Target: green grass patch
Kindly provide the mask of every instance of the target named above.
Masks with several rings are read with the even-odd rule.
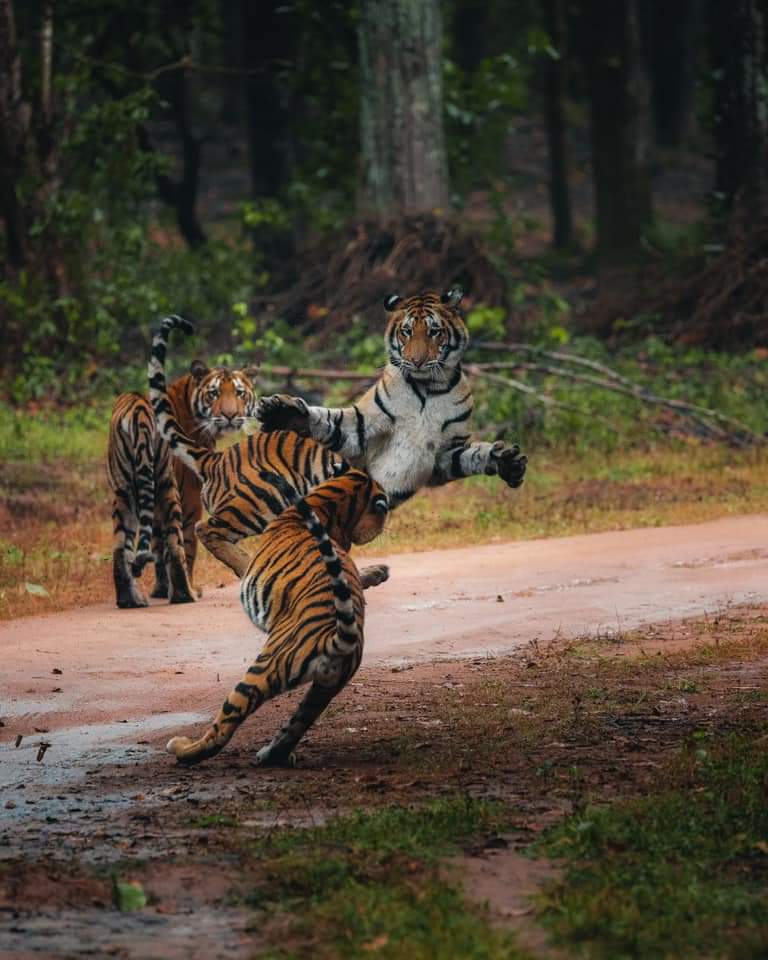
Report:
[[[753,957],[768,955],[768,754],[763,743],[737,736],[712,744],[704,735],[695,738],[662,782],[674,785],[644,798],[616,804],[608,808],[589,808],[550,831],[538,847],[540,852],[568,862],[563,879],[547,893],[542,917],[563,944],[580,946],[582,956],[615,960],[622,958]]]
[[[237,819],[233,816],[222,814],[211,814],[201,816],[192,820],[189,824],[195,828],[230,827],[236,827],[238,823]]]
[[[0,462],[19,462],[33,465],[63,461],[73,465],[93,462],[102,458],[106,452],[109,418],[109,406],[105,404],[64,408],[49,407],[33,410],[0,403]]]
[[[458,886],[450,882],[438,869],[439,858],[458,852],[461,841],[500,829],[506,819],[500,806],[468,798],[438,800],[422,808],[388,808],[334,819],[321,829],[284,831],[257,845],[265,880],[246,899],[249,904],[270,914],[293,916],[288,942],[302,944],[299,949],[289,946],[267,954],[276,959],[308,954],[321,958],[359,957],[370,952],[388,960],[462,957],[468,960],[524,960],[508,933],[492,929],[482,908],[466,903]]]

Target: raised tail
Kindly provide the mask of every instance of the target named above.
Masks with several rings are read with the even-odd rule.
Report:
[[[274,484],[292,504],[317,542],[319,550],[331,580],[336,617],[339,654],[349,654],[360,641],[360,637],[350,588],[343,571],[342,563],[325,528],[314,511],[304,498],[299,498],[294,488],[280,476],[267,471],[261,471],[261,478]]]
[[[184,334],[188,335],[194,332],[194,327],[190,320],[180,315],[170,315],[163,319],[153,336],[150,360],[148,364],[149,396],[158,429],[161,435],[168,443],[174,456],[178,458],[201,479],[203,479],[200,464],[210,453],[209,449],[197,443],[187,436],[173,414],[173,410],[168,396],[165,372],[165,360],[169,336],[173,329],[180,329]]]

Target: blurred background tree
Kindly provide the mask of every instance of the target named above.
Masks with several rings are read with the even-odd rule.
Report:
[[[214,0],[0,0],[0,315],[5,393],[19,400],[119,382],[126,365],[143,361],[150,324],[164,311],[185,310],[197,316],[209,350],[225,357],[261,350],[296,359],[319,349],[349,353],[348,335],[361,345],[381,327],[381,296],[461,280],[477,335],[561,339],[589,330],[613,341],[648,336],[723,346],[766,343],[763,268],[768,252],[765,206],[768,187],[768,20],[763,0],[678,0],[673,9],[659,0],[351,0],[269,2]]]

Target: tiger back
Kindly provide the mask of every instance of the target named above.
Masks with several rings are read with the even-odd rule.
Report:
[[[110,423],[107,459],[107,479],[113,494],[113,518],[115,539],[113,571],[118,607],[145,607],[149,601],[136,581],[149,561],[155,560],[156,583],[151,596],[168,597],[172,603],[194,601],[192,578],[197,546],[194,528],[202,513],[200,482],[194,474],[173,459],[167,444],[157,431],[154,413],[148,399],[137,393],[125,393],[116,399]],[[188,373],[174,381],[168,389],[169,402],[180,424],[207,449],[212,449],[220,436],[241,429],[252,417],[256,398],[248,369],[232,371],[222,367],[210,368],[196,359]]]
[[[311,687],[294,714],[267,746],[258,751],[256,759],[260,766],[293,765],[293,750],[302,736],[357,671],[363,651],[364,600],[361,578],[348,552],[352,543],[367,543],[382,531],[388,509],[387,498],[380,486],[361,471],[355,470],[321,484],[271,522],[261,536],[259,553],[252,560],[241,583],[241,600],[250,620],[267,634],[263,648],[243,678],[226,699],[214,722],[197,741],[175,736],[166,747],[182,763],[189,766],[216,754],[226,745],[245,718],[269,698],[308,682]],[[279,487],[283,482],[279,476],[270,478]]]

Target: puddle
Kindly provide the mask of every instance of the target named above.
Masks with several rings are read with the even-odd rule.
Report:
[[[34,957],[130,956],[136,960],[229,960],[254,956],[254,935],[248,932],[248,926],[253,923],[253,915],[247,911],[215,906],[197,906],[193,912],[172,915],[160,914],[150,909],[132,913],[120,913],[113,909],[99,909],[63,910],[35,916],[17,916],[0,930],[0,955]]]
[[[105,766],[109,764],[140,762],[157,752],[156,748],[136,743],[150,733],[167,727],[184,726],[202,722],[205,718],[199,713],[181,712],[119,722],[92,724],[67,728],[54,732],[25,736],[17,749],[12,741],[0,744],[0,810],[3,817],[18,815],[20,809],[4,809],[9,790],[15,791],[21,783],[29,787],[53,787],[77,781],[83,777],[89,765]],[[37,761],[40,742],[50,744],[41,761]]]

